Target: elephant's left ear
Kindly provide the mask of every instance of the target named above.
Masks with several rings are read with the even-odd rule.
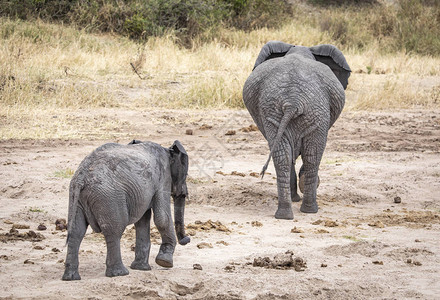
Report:
[[[293,47],[296,47],[293,45],[289,44],[279,41],[270,41],[264,45],[260,51],[260,52],[254,65],[253,70],[259,65],[267,60],[274,58],[279,57],[285,56],[288,51]]]
[[[316,60],[327,65],[333,72],[341,83],[344,89],[346,89],[348,84],[348,79],[351,73],[351,70],[342,52],[337,48],[333,45],[325,44],[315,46],[311,47],[310,46],[310,50],[314,56]]]

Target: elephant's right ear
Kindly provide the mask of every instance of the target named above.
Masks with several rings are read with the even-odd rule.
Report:
[[[259,65],[265,61],[273,58],[280,57],[284,56],[291,48],[296,46],[293,45],[278,41],[270,41],[264,45],[261,50],[254,65],[253,70]]]
[[[134,139],[132,141],[128,143],[128,145],[133,144],[138,144],[142,143],[142,141]]]
[[[327,44],[323,44],[311,47],[310,46],[310,50],[314,56],[316,60],[327,65],[331,69],[343,86],[344,90],[347,88],[349,75],[350,77],[351,70],[342,52],[337,48],[333,45]]]

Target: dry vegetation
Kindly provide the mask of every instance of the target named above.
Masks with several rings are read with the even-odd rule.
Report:
[[[205,42],[195,37],[190,48],[180,47],[177,38],[173,33],[159,37],[152,37],[141,43],[113,34],[95,34],[67,26],[46,23],[40,20],[28,21],[13,20],[6,18],[0,18],[0,92],[1,96],[0,119],[0,139],[19,138],[82,138],[75,130],[79,125],[85,130],[96,131],[95,137],[105,137],[108,127],[124,125],[108,116],[113,109],[137,110],[154,107],[199,109],[242,108],[241,90],[262,45],[269,40],[280,40],[297,45],[313,45],[321,43],[334,43],[343,50],[353,71],[349,84],[346,109],[353,110],[399,109],[416,107],[438,108],[440,104],[440,58],[436,56],[411,54],[403,51],[393,52],[384,52],[383,43],[371,42],[365,45],[340,41],[332,26],[342,31],[338,34],[353,35],[352,40],[362,38],[355,33],[360,30],[351,23],[347,32],[330,22],[332,14],[342,13],[343,8],[325,8],[318,13],[330,16],[319,24],[296,19],[276,29],[263,28],[247,32],[235,29],[219,29],[213,41]],[[90,108],[99,109],[99,114],[92,123],[84,112]],[[348,10],[345,15],[354,14],[359,18],[363,11]],[[386,18],[383,11],[377,18]]]

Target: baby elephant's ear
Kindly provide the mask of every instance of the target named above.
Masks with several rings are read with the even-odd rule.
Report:
[[[267,60],[274,58],[279,57],[285,56],[288,51],[295,46],[279,41],[270,41],[264,45],[260,51],[260,52],[254,65],[253,70],[259,65]]]
[[[316,60],[327,65],[333,72],[341,83],[344,89],[346,89],[348,84],[348,79],[350,75],[351,70],[342,52],[337,48],[333,45],[327,44],[324,44],[311,47],[310,46],[310,50],[314,56]]]
[[[182,165],[185,170],[186,173],[188,169],[188,156],[186,151],[181,143],[177,140],[176,140],[170,148],[169,148],[173,155],[177,155],[180,159],[180,161]]]
[[[173,153],[182,153],[186,155],[187,155],[186,151],[181,143],[177,140],[176,140],[170,148],[171,149],[175,152]]]
[[[142,143],[142,141],[134,139],[133,141],[132,139],[132,141],[128,143],[128,145],[133,144],[138,144]]]

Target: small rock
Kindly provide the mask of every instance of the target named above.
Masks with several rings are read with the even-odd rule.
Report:
[[[406,263],[411,264],[412,263],[412,259],[408,258],[406,261]]]
[[[211,129],[213,126],[205,124],[202,124],[199,128],[200,130],[204,130]]]
[[[395,196],[397,197],[394,197],[394,203],[401,203],[401,198],[399,196]]]
[[[203,270],[201,265],[199,264],[193,264],[193,269],[196,270]]]
[[[259,178],[258,177],[260,176],[259,173],[255,172],[251,172],[249,175],[253,177]]]
[[[383,265],[383,261],[374,261],[371,263],[378,265]]]
[[[231,175],[244,177],[247,176],[243,173],[235,171],[233,171],[232,170]]]
[[[64,263],[64,259],[61,259],[56,262],[58,263]]]
[[[295,226],[295,227],[291,229],[291,233],[303,233],[304,231],[303,230],[298,228]]]
[[[421,240],[417,239],[415,239],[415,242],[421,242]]]
[[[221,244],[227,246],[230,244],[226,242],[222,240],[223,241],[217,241],[216,244]]]
[[[9,259],[7,255],[0,255],[0,259],[6,260],[10,260]]]
[[[55,220],[56,230],[66,230],[67,228],[67,224],[66,219],[62,218]]]
[[[57,248],[52,248],[52,252],[53,252],[57,253],[61,251]]]
[[[255,125],[252,124],[247,127],[245,127],[241,128],[241,131],[246,132],[258,131],[258,127]]]
[[[34,262],[29,259],[26,259],[24,262],[24,264],[34,264]]]
[[[252,221],[251,223],[252,227],[262,227],[263,225],[261,222],[257,221]]]
[[[37,230],[42,231],[46,230],[47,228],[44,224],[40,224],[37,229]]]
[[[324,226],[329,227],[334,227],[338,226],[337,222],[331,220],[327,220],[324,222]]]
[[[7,220],[2,221],[6,224],[13,224],[13,222],[12,221],[7,219]]]
[[[373,223],[372,223],[367,224],[372,227],[384,228],[384,224],[380,221],[378,221],[380,220],[376,221]]]
[[[225,135],[230,136],[231,135],[235,135],[236,133],[236,131],[234,130],[228,130],[225,134]]]
[[[212,244],[206,242],[202,242],[202,243],[197,244],[197,248],[201,249],[208,248],[213,248]]]
[[[422,264],[422,263],[418,261],[414,261],[413,264],[417,266],[421,266]]]
[[[223,269],[227,272],[233,272],[235,270],[235,266],[233,265],[229,265],[227,266]]]
[[[320,219],[317,220],[311,223],[313,225],[318,225],[322,223],[324,221]]]
[[[322,263],[321,266],[322,267],[324,268],[327,267],[327,264]]]
[[[44,247],[40,245],[37,245],[33,247],[33,249],[38,250],[44,250],[45,247]]]
[[[193,135],[193,130],[191,129],[187,129],[185,133],[187,134],[185,135]]]
[[[29,229],[30,227],[29,225],[21,224],[13,224],[12,228],[17,229]]]

